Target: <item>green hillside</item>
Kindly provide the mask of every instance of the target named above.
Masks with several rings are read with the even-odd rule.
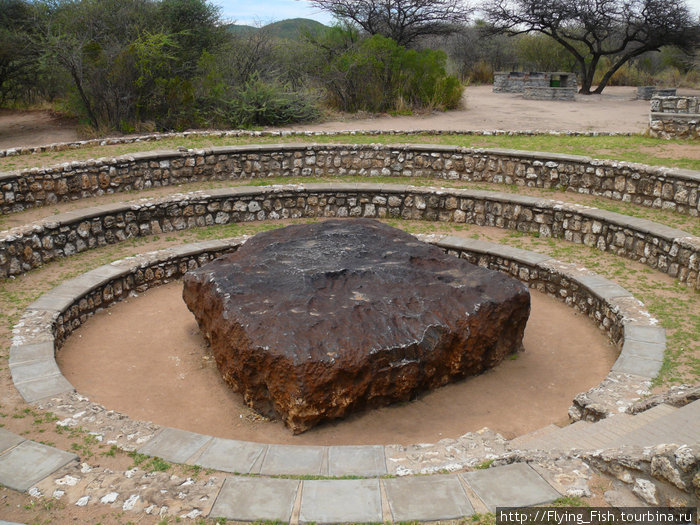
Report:
[[[303,18],[295,18],[280,21],[269,24],[261,28],[245,25],[230,24],[226,27],[235,34],[244,36],[262,29],[269,31],[271,36],[275,38],[295,40],[300,38],[300,36],[308,32],[316,36],[328,27],[323,24],[314,20]]]

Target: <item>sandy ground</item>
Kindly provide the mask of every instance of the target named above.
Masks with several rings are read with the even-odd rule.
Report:
[[[525,100],[520,94],[493,93],[491,85],[466,87],[464,98],[464,109],[430,114],[425,116],[382,116],[377,118],[353,119],[292,127],[288,129],[303,129],[324,131],[351,130],[488,130],[589,131],[644,132],[648,124],[650,101],[636,100],[636,87],[607,87],[601,95],[576,95],[576,102],[562,101],[543,101]],[[679,90],[679,94],[696,94],[700,93],[692,90]]]
[[[4,149],[21,146],[36,146],[58,142],[67,142],[74,141],[79,139],[77,123],[73,120],[57,117],[48,111],[28,111],[0,110],[0,149]]]
[[[575,102],[561,101],[540,101],[526,100],[517,94],[492,93],[492,85],[466,87],[462,109],[414,116],[396,116],[382,115],[370,118],[349,117],[310,125],[306,124],[284,128],[320,131],[355,130],[489,130],[593,131],[644,132],[648,123],[649,101],[636,100],[636,87],[607,87],[602,95],[577,96]],[[1,110],[0,115],[0,149],[22,146],[34,146],[57,142],[79,140],[78,127],[74,121],[55,117],[49,111],[21,111]],[[698,90],[679,90],[679,94],[700,94]]]
[[[598,384],[603,379],[615,360],[617,352],[590,320],[554,299],[536,292],[532,293],[533,306],[524,341],[525,351],[514,360],[507,360],[492,371],[439,389],[410,402],[363,413],[337,423],[327,424],[294,437],[279,421],[261,421],[222,380],[194,318],[182,300],[182,283],[176,282],[149,291],[97,314],[72,336],[58,355],[59,366],[77,390],[94,401],[139,419],[221,437],[262,442],[302,444],[355,444],[432,442],[488,427],[510,438],[552,423],[566,424],[568,407],[576,394]]]

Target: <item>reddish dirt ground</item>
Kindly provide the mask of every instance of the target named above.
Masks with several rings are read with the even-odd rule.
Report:
[[[605,377],[618,353],[590,320],[559,302],[540,293],[532,292],[533,306],[524,341],[526,351],[486,373],[442,388],[409,402],[360,414],[340,422],[321,426],[295,437],[278,421],[261,421],[222,380],[194,319],[182,300],[182,283],[176,282],[149,291],[95,315],[68,340],[58,357],[62,371],[77,390],[96,402],[139,419],[150,420],[160,424],[228,438],[275,443],[312,444],[352,444],[432,442],[488,427],[510,437],[531,431],[551,423],[565,423],[568,405],[576,394],[598,384]]]

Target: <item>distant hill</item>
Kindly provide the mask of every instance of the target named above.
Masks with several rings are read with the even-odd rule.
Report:
[[[230,24],[227,27],[232,33],[244,36],[263,29],[269,31],[271,36],[275,38],[294,40],[299,39],[301,35],[308,32],[315,36],[319,34],[328,27],[315,20],[303,18],[295,18],[276,22],[266,25],[261,28],[245,25]]]

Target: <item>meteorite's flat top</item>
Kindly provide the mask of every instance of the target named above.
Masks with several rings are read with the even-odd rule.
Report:
[[[343,349],[364,348],[371,353],[380,348],[407,346],[430,338],[435,331],[456,330],[460,319],[477,311],[486,302],[498,303],[528,290],[520,282],[496,272],[478,267],[445,253],[441,249],[420,241],[407,233],[374,220],[362,219],[344,219],[282,228],[259,234],[247,241],[236,253],[222,257],[192,273],[192,278],[203,283],[213,281],[216,295],[224,297],[223,316],[242,325],[251,343],[276,355],[284,355],[296,364],[309,360],[329,362],[344,358]]]

